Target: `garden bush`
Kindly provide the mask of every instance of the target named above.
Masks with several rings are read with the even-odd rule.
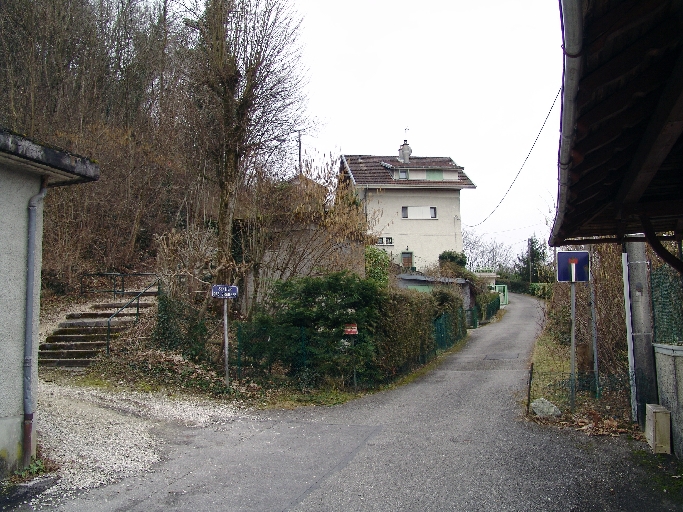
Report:
[[[268,372],[278,365],[287,375],[308,387],[326,385],[345,387],[352,383],[354,368],[358,384],[368,386],[388,382],[422,364],[437,353],[434,322],[438,317],[445,323],[449,346],[466,335],[465,321],[461,298],[457,292],[445,289],[428,294],[416,291],[384,288],[373,279],[362,279],[355,274],[339,273],[323,277],[294,279],[276,284],[270,303],[252,321],[240,325],[241,353],[245,365]],[[344,325],[353,323],[358,325],[358,336],[344,335]]]

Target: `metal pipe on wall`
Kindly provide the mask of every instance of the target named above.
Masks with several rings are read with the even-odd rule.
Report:
[[[33,371],[33,345],[34,331],[33,327],[35,278],[36,264],[35,260],[37,220],[37,207],[44,198],[47,191],[47,178],[43,177],[39,193],[30,198],[28,205],[27,262],[26,294],[25,305],[25,332],[23,378],[23,407],[24,411],[23,462],[24,467],[29,466],[31,461],[33,438],[33,418],[34,412],[32,375]]]

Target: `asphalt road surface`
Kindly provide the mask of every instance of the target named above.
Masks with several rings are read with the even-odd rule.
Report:
[[[54,507],[66,511],[260,511],[449,510],[458,511],[679,510],[683,507],[644,484],[643,470],[633,462],[632,451],[643,444],[621,438],[592,438],[575,431],[540,426],[524,420],[525,387],[533,341],[539,329],[540,305],[532,298],[514,295],[502,321],[471,331],[465,349],[448,357],[436,370],[410,384],[335,407],[306,407],[291,411],[265,411],[220,427],[191,428],[159,423],[155,432],[164,439],[163,457],[153,471],[85,492]]]

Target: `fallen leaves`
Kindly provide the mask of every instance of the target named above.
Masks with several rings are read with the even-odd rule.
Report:
[[[640,430],[638,424],[625,421],[619,421],[612,417],[603,417],[594,410],[588,410],[573,414],[565,414],[559,419],[540,418],[532,415],[530,419],[536,423],[544,425],[554,425],[561,428],[573,428],[574,430],[582,432],[590,436],[604,436],[619,437],[622,435],[627,435],[636,440],[645,441],[644,435]]]

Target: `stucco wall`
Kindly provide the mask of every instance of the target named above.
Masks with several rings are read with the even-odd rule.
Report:
[[[683,347],[658,344],[653,344],[655,355],[659,403],[671,412],[671,427],[672,443],[675,454],[679,459],[683,458]]]
[[[28,202],[40,189],[40,177],[33,174],[13,172],[0,167],[0,357],[0,476],[13,470],[21,459],[22,451],[23,407],[23,380],[25,297],[27,254]],[[42,203],[37,210],[36,266],[34,297],[34,383],[37,384],[37,363],[40,279],[42,236]]]
[[[380,246],[391,255],[393,263],[401,264],[401,253],[405,251],[413,253],[413,265],[419,270],[438,262],[438,257],[443,251],[450,250],[459,252],[463,251],[460,210],[460,190],[401,189],[385,189],[378,191],[364,191],[361,195],[366,201],[367,212],[373,231],[384,238],[393,237],[393,244]],[[437,207],[437,219],[402,219],[402,206]]]

